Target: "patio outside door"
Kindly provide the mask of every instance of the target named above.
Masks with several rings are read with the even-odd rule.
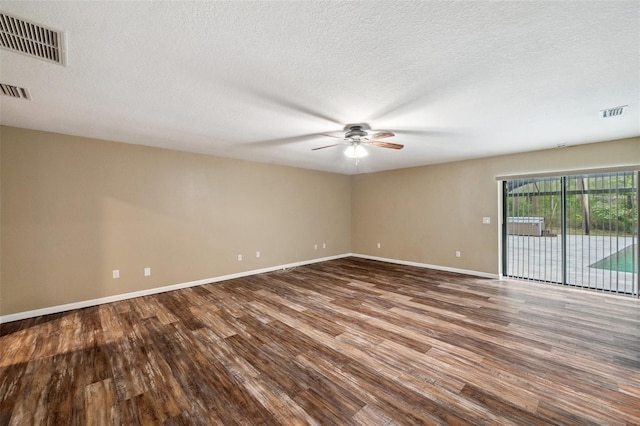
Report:
[[[503,274],[515,278],[562,284],[629,295],[638,295],[638,172],[620,172],[508,180],[503,183]]]

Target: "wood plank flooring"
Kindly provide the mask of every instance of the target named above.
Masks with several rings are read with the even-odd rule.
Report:
[[[604,295],[539,284],[492,280],[354,258],[342,259],[0,325],[0,425],[48,424],[52,425],[163,424],[167,425],[340,424],[376,425],[415,424],[581,424],[640,425],[640,302],[636,299]]]

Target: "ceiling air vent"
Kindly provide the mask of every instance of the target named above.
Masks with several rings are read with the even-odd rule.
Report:
[[[28,89],[4,83],[0,83],[0,95],[23,99],[31,100],[31,96]]]
[[[621,106],[603,110],[600,111],[601,115],[601,118],[607,118],[622,115],[624,112],[627,106],[625,105]]]
[[[48,28],[8,15],[4,13],[0,13],[0,47],[41,59],[63,65],[65,65],[66,60],[65,56],[64,33],[59,31]]]

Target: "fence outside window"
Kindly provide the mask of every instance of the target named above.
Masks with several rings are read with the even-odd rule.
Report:
[[[638,171],[624,171],[576,175],[503,180],[503,275],[521,279],[560,284],[622,294],[638,296],[638,229]]]

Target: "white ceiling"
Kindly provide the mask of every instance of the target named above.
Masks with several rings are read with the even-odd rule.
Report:
[[[640,2],[636,1],[424,2],[70,2],[3,1],[0,8],[6,13],[66,32],[69,50],[66,67],[0,49],[0,82],[30,88],[33,101],[1,97],[1,124],[348,174],[383,170],[636,136],[640,135]],[[346,123],[367,122],[374,130],[392,130],[397,136],[386,141],[405,144],[403,151],[375,148],[357,167],[337,147],[314,152],[310,149],[338,141],[319,133],[339,134]],[[599,110],[628,104],[625,115],[601,120]]]

